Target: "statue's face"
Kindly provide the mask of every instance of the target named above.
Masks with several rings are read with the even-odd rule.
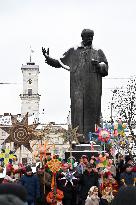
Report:
[[[84,46],[91,46],[92,45],[93,37],[92,35],[84,35],[83,37],[82,35],[82,40],[84,41],[82,41]]]

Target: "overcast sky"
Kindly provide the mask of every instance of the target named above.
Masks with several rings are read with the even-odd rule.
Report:
[[[113,89],[117,86],[125,85],[127,81],[126,79],[113,80],[108,78],[128,78],[132,75],[136,74],[135,68],[136,50],[136,0],[50,0],[0,0],[0,82],[2,83],[7,82],[14,83],[16,84],[4,85],[0,85],[0,114],[7,112],[14,114],[21,113],[21,101],[19,95],[23,92],[22,83],[22,78],[21,65],[29,61],[30,53],[30,45],[35,52],[32,55],[32,60],[40,67],[39,82],[39,94],[41,94],[40,107],[40,114],[44,108],[45,110],[45,119],[47,122],[52,121],[59,123],[65,122],[70,109],[69,86],[69,72],[65,70],[53,68],[44,63],[44,58],[41,51],[41,46],[49,47],[51,56],[58,59],[66,50],[72,46],[79,44],[81,40],[80,33],[85,28],[93,29],[95,33],[93,44],[95,48],[100,48],[104,51],[109,63],[109,75],[103,81],[103,92],[102,103],[103,101],[102,111],[106,112],[108,103],[111,99],[111,89]]]

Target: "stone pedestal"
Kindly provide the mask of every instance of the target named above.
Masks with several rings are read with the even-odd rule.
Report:
[[[99,152],[104,152],[102,151],[101,150],[101,146],[99,145],[93,145],[94,150],[91,150],[91,145],[89,144],[78,144],[80,145],[76,145],[74,148],[74,150],[72,150],[71,155],[72,153],[72,157],[73,157],[78,161],[79,161],[82,155],[87,155],[90,160],[91,156],[98,156]],[[69,151],[67,152],[65,152],[65,158],[66,160],[71,156]]]

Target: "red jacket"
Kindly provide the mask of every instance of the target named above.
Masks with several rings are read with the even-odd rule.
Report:
[[[132,172],[136,172],[136,165],[135,165],[132,170]]]

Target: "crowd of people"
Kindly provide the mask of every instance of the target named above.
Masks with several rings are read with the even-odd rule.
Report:
[[[133,158],[129,156],[125,157],[121,155],[116,155],[116,163],[108,153],[103,154],[105,155],[91,156],[90,158],[86,155],[82,155],[78,163],[74,157],[70,158],[66,161],[61,159],[57,155],[53,156],[49,155],[44,159],[44,163],[40,163],[36,168],[35,172],[32,171],[32,167],[30,165],[24,166],[20,166],[19,173],[13,169],[13,165],[7,165],[6,176],[1,180],[0,189],[0,205],[14,205],[12,204],[20,205],[123,205],[127,204],[131,205],[135,205],[136,197],[136,167]],[[60,161],[61,165],[60,169],[56,173],[52,173],[48,166],[48,162],[53,158]],[[19,177],[15,177],[18,173]]]

